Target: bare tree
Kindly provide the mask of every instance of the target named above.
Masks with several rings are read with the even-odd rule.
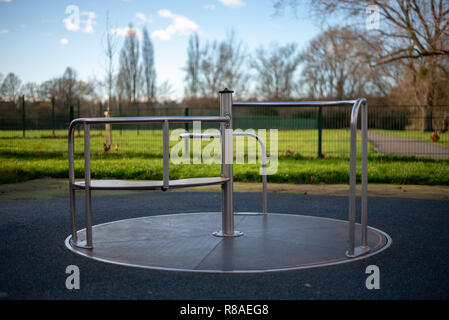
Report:
[[[283,99],[290,98],[295,88],[294,76],[300,61],[300,56],[297,50],[297,45],[293,43],[287,44],[284,46],[280,46],[276,43],[272,43],[269,50],[268,50],[263,47],[258,48],[255,55],[250,64],[252,69],[257,73],[257,89],[260,94],[270,99]]]
[[[11,101],[15,102],[19,95],[20,95],[21,81],[19,77],[15,74],[11,72],[7,74],[7,75],[3,81],[3,82],[0,88],[1,96],[3,96],[5,100]]]
[[[355,30],[348,27],[339,28],[337,27],[331,27],[317,36],[301,54],[301,60],[304,65],[302,69],[302,77],[301,82],[303,83],[311,97],[323,97],[334,98],[340,100],[367,94],[370,95],[384,95],[388,94],[390,88],[387,70],[382,66],[373,66],[366,53],[368,49],[366,43],[360,39],[360,33]]]
[[[237,40],[233,29],[227,34],[227,38],[223,41],[221,45],[223,69],[223,87],[231,88],[236,91],[238,97],[247,93],[249,79],[249,75],[245,67],[247,60],[247,56],[245,53],[247,50],[242,40]]]
[[[38,92],[39,88],[39,86],[34,82],[27,82],[27,83],[23,85],[21,90],[24,95],[25,95],[25,100],[34,102],[38,100],[39,96]]]
[[[144,26],[143,33],[142,58],[143,62],[143,69],[145,93],[146,98],[148,102],[153,103],[155,99],[156,91],[156,73],[154,59],[154,50],[152,42],[150,39],[147,29]]]
[[[112,101],[112,92],[114,85],[114,76],[115,72],[114,67],[114,58],[116,54],[117,50],[118,42],[116,37],[111,31],[109,23],[109,13],[107,13],[106,24],[105,47],[104,51],[106,56],[107,63],[106,70],[106,82],[108,97],[108,105],[107,109],[110,110],[110,106]]]
[[[77,71],[70,67],[67,67],[62,77],[59,81],[59,85],[60,95],[61,95],[66,106],[67,107],[71,106],[69,105],[74,105],[77,94],[76,85],[77,87]]]
[[[173,93],[173,89],[172,86],[168,80],[166,80],[159,85],[157,90],[158,94],[158,100],[160,100],[163,102],[171,101],[172,99],[171,97]]]
[[[61,78],[56,78],[46,81],[39,86],[38,93],[40,99],[45,100],[53,98],[63,101],[65,108],[69,108],[70,105],[74,106],[76,99],[92,99],[96,98],[94,83],[86,82],[78,79],[77,71],[70,67],[67,67]]]
[[[127,33],[122,50],[120,56],[120,71],[121,75],[120,79],[126,82],[125,89],[126,89],[128,98],[130,102],[135,103],[137,99],[141,82],[141,69],[139,61],[139,41],[137,31],[131,23],[128,28]]]
[[[119,72],[116,77],[116,86],[117,98],[119,102],[119,103],[125,100],[127,101],[131,101],[131,95],[130,82],[127,78],[128,73],[125,70],[125,65],[121,64]]]
[[[1,72],[0,74],[0,99],[1,101],[3,97],[2,96],[1,88],[3,83],[4,77],[4,76]]]
[[[206,42],[203,52],[202,58],[200,66],[200,82],[201,86],[200,89],[203,95],[207,97],[214,97],[217,93],[223,86],[222,84],[224,80],[224,70],[223,66],[226,58],[224,54],[223,45],[216,40],[210,43]]]
[[[383,48],[376,60],[377,64],[387,64],[398,60],[412,75],[409,85],[419,104],[423,104],[422,113],[424,120],[422,126],[423,131],[432,131],[432,108],[444,95],[439,86],[440,80],[449,81],[448,77],[440,79],[445,72],[441,70],[441,61],[449,58],[449,0],[443,0],[316,0],[308,2],[315,13],[321,16],[329,16],[335,14],[342,14],[349,21],[363,21],[366,17],[366,9],[373,4],[381,16],[380,28],[371,30],[371,36],[378,36],[382,41]],[[279,10],[288,6],[296,10],[299,6],[299,0],[276,0],[274,4],[275,9]]]
[[[57,98],[59,93],[58,92],[58,87],[59,79],[55,78],[45,81],[39,85],[37,93],[38,93],[38,100],[43,101],[47,100],[51,100],[53,98]]]
[[[190,36],[188,46],[187,53],[188,57],[185,69],[184,70],[186,73],[185,80],[187,84],[185,88],[185,95],[189,98],[195,98],[198,96],[200,88],[200,79],[199,81],[200,66],[202,58],[202,52],[200,49],[199,35],[195,33]]]
[[[234,30],[227,34],[226,40],[218,41],[206,42],[204,46],[200,46],[199,36],[195,34],[190,37],[188,49],[188,60],[185,68],[187,85],[184,91],[188,97],[197,97],[200,93],[204,96],[211,98],[216,96],[217,92],[225,87],[234,89],[239,91],[239,94],[243,94],[247,87],[248,76],[243,69],[247,59],[243,42],[236,39]]]

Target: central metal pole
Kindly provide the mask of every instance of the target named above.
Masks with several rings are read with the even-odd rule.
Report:
[[[229,121],[220,124],[220,130],[222,154],[222,169],[221,174],[223,178],[227,178],[228,180],[221,185],[222,194],[222,230],[212,234],[216,236],[227,237],[241,236],[244,233],[234,230],[234,219],[233,196],[233,145],[232,122],[232,95],[233,91],[229,90],[227,88],[219,92],[220,96],[220,116],[225,117],[229,117]]]

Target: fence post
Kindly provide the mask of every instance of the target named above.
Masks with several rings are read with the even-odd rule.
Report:
[[[102,104],[103,103],[99,102],[99,113],[100,113],[99,117],[103,117],[103,111]]]
[[[139,104],[136,105],[137,109],[137,117],[141,116],[140,115],[140,113]],[[140,127],[138,123],[137,125],[137,135],[139,135],[139,131]]]
[[[190,139],[186,138],[187,139],[184,139],[185,146],[185,150],[186,156],[187,154],[190,160],[190,152],[189,147]],[[187,116],[189,115],[189,108],[186,107],[184,110],[184,115]],[[187,133],[189,130],[189,125],[186,121],[185,125],[185,129]]]
[[[77,101],[77,118],[80,118],[80,102],[78,98]],[[78,132],[78,136],[80,136],[80,127],[78,124],[77,128]]]
[[[122,110],[121,101],[119,104],[119,117],[122,117]],[[120,125],[119,129],[120,127],[120,135],[122,135],[122,126],[120,123],[119,127]]]
[[[320,105],[318,108],[318,117],[317,121],[318,127],[318,158],[322,158],[322,108]]]
[[[26,113],[25,100],[24,95],[22,95],[22,125],[23,133],[23,137],[25,137],[26,133],[26,118],[25,111]]]
[[[52,109],[51,113],[52,129],[52,136],[55,137],[55,99],[53,96],[51,100]]]
[[[70,122],[73,121],[74,117],[74,109],[72,104],[70,104],[69,109],[69,114]]]

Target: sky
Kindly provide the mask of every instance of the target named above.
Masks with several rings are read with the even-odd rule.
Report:
[[[173,88],[173,98],[181,99],[184,91],[184,68],[187,58],[187,46],[190,34],[197,31],[201,41],[224,40],[228,31],[234,30],[237,37],[247,44],[249,54],[260,46],[267,46],[274,41],[281,45],[292,42],[298,43],[299,48],[304,48],[310,40],[320,32],[319,27],[310,20],[296,17],[288,11],[281,15],[275,16],[272,0],[76,0],[0,0],[0,71],[5,77],[8,72],[15,72],[24,82],[41,82],[62,75],[66,67],[70,66],[76,70],[80,79],[86,80],[93,79],[100,81],[105,78],[106,59],[104,41],[107,30],[106,18],[109,14],[110,29],[118,38],[120,49],[128,23],[133,23],[136,28],[140,30],[146,25],[153,43],[155,52],[155,61],[158,83],[168,80]],[[298,16],[308,16],[300,7]]]

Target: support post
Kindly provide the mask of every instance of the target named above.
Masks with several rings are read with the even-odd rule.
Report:
[[[346,255],[351,258],[363,255],[369,252],[370,248],[367,244],[367,109],[367,105],[365,99],[358,99],[354,105],[351,113],[350,154],[350,181],[349,204],[349,216],[348,220],[349,226],[349,233],[348,248]],[[356,205],[356,172],[357,138],[357,124],[358,112],[361,107],[362,111],[362,177],[362,204],[361,227],[361,245],[355,248],[355,227]]]
[[[317,121],[318,129],[318,158],[322,158],[322,108],[320,105],[318,108],[318,117]]]
[[[122,106],[120,101],[119,106],[119,117],[122,117]],[[120,137],[122,134],[122,126],[120,123]]]
[[[23,133],[23,137],[25,137],[26,133],[26,113],[25,115],[26,110],[25,103],[25,98],[23,94],[22,99],[22,125]]]
[[[52,109],[51,114],[52,130],[52,136],[55,137],[55,99],[53,96],[51,100]]]
[[[367,172],[367,156],[368,152],[367,147],[367,134],[368,128],[367,102],[363,102],[361,107],[362,129],[362,152],[361,156],[362,168],[362,197],[361,202],[362,207],[361,220],[361,226],[362,230],[361,237],[362,237],[361,242],[362,247],[369,250],[367,242],[367,221],[368,217],[367,208],[368,208],[367,201],[367,179],[368,181]]]
[[[189,149],[190,139],[186,138],[185,140],[184,138],[185,149],[185,151],[186,157],[187,155],[190,160],[190,151]],[[184,110],[184,115],[187,116],[189,115],[189,108],[186,107]],[[189,123],[186,122],[185,124],[185,128],[186,132],[189,132]]]
[[[222,230],[213,233],[214,236],[229,237],[241,236],[244,233],[234,230],[234,219],[233,196],[233,143],[232,120],[232,91],[225,88],[224,90],[219,92],[220,96],[220,116],[224,117],[225,116],[229,117],[229,121],[225,123],[220,123],[220,133],[222,153],[222,168],[221,173],[222,177],[230,179],[221,185],[222,193]]]
[[[84,125],[84,149],[85,183],[85,198],[86,220],[86,248],[93,248],[92,235],[92,223],[91,200],[91,182],[90,159],[90,125],[86,122]]]
[[[140,115],[140,111],[139,104],[136,105],[137,111],[137,117],[141,116]],[[140,128],[140,126],[138,123],[137,126],[137,135],[141,134],[140,133],[140,129],[139,131]]]
[[[354,251],[355,243],[355,222],[356,200],[356,146],[356,133],[357,127],[351,121],[350,144],[350,179],[349,202],[349,216],[348,220],[349,226],[349,236],[347,256],[350,257],[354,257],[355,255]]]
[[[69,185],[70,207],[71,220],[72,232],[72,236],[71,240],[72,244],[76,245],[78,241],[77,235],[76,218],[76,195],[74,185],[75,181],[74,166],[74,128],[70,125],[68,135],[68,148],[69,170]],[[52,98],[52,103],[54,106],[54,98]]]
[[[69,122],[73,121],[74,119],[74,109],[72,104],[70,104],[69,107]]]
[[[80,102],[78,98],[77,101],[77,118],[80,118]],[[80,136],[80,127],[79,125],[77,129],[78,131],[78,136]]]
[[[167,120],[166,119],[163,123],[163,185],[162,190],[164,191],[168,190],[169,186],[169,124]]]

